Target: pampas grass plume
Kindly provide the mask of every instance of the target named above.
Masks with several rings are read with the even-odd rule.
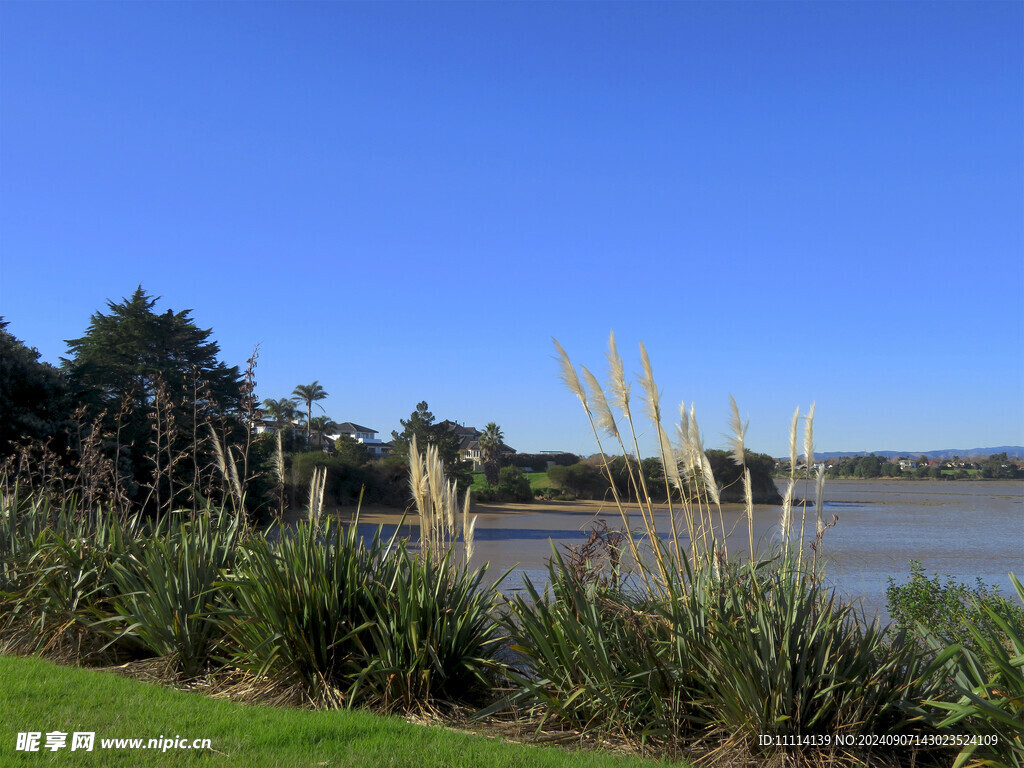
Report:
[[[559,376],[569,389],[578,397],[585,408],[589,409],[587,397],[585,391],[577,373],[568,356],[564,349],[557,340],[553,338],[552,340],[559,354],[560,368],[560,372]]]
[[[804,448],[805,457],[807,464],[807,471],[810,472],[814,462],[813,427],[815,404],[813,402],[806,417],[805,425]]]
[[[612,331],[609,337],[609,348],[607,354],[608,359],[611,397],[612,403],[623,412],[628,412],[631,394],[630,387],[625,378],[623,361],[617,350],[614,332]]]
[[[595,375],[584,366],[579,366],[589,391],[589,396],[593,411],[597,416],[598,427],[604,430],[609,436],[618,437],[618,428],[610,406],[603,390]]]

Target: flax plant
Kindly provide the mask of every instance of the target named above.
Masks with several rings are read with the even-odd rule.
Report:
[[[0,645],[19,652],[40,652],[60,659],[76,661],[97,657],[108,639],[94,626],[97,618],[110,614],[110,598],[117,592],[111,576],[110,565],[123,555],[125,536],[135,535],[139,518],[133,518],[124,525],[113,512],[98,507],[83,513],[73,497],[57,504],[37,493],[25,498],[16,486],[4,493],[0,509],[0,606],[3,610],[0,622]]]
[[[368,650],[362,641],[373,614],[370,590],[382,563],[386,561],[395,542],[382,540],[379,529],[367,542],[359,537],[357,521],[344,528],[330,516],[322,521],[304,521],[291,531],[283,531],[274,542],[265,537],[254,538],[243,551],[228,583],[238,610],[226,616],[228,637],[227,654],[234,666],[282,688],[293,687],[300,691],[304,700],[316,706],[351,706],[358,703],[358,677],[365,668]]]
[[[214,653],[223,640],[223,628],[218,616],[225,606],[221,580],[233,563],[237,546],[248,532],[241,515],[215,515],[207,510],[192,520],[167,518],[150,535],[133,537],[125,542],[126,556],[113,563],[111,569],[118,592],[112,601],[116,616],[108,620],[114,639],[134,638],[150,652],[167,660],[173,669],[190,678],[215,666]]]
[[[472,569],[456,561],[452,548],[440,555],[425,550],[412,555],[402,543],[377,577],[376,588],[369,591],[372,621],[367,628],[366,646],[374,649],[358,681],[369,703],[387,711],[429,711],[444,705],[472,703],[478,705],[486,701],[503,667],[494,657],[506,640],[499,624],[497,606],[499,595],[496,587],[483,584],[487,566]]]

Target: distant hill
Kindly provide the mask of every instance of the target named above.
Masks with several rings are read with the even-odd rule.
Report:
[[[962,449],[946,449],[930,451],[897,451],[885,450],[850,452],[815,452],[815,458],[828,459],[855,456],[865,456],[873,454],[880,457],[891,458],[898,457],[916,458],[923,455],[929,459],[944,459],[959,456],[963,458],[971,458],[985,456],[1000,453],[1006,453],[1008,457],[1024,458],[1024,446],[998,446],[997,447]]]

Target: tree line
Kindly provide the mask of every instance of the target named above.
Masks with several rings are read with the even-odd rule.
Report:
[[[648,494],[654,502],[667,500],[670,490],[666,486],[662,463],[659,458],[649,457],[637,462],[635,457],[611,457],[606,470],[602,459],[600,455],[572,464],[553,466],[547,470],[551,486],[547,494],[554,499],[608,499],[613,481],[619,498],[635,501],[640,491],[631,478],[642,474]],[[742,484],[742,466],[736,463],[727,451],[711,449],[705,451],[719,488],[719,495],[722,503],[741,503],[745,499]],[[771,456],[747,450],[745,454],[745,466],[750,470],[753,499],[757,504],[779,504],[782,500],[772,476],[775,463]]]
[[[345,434],[329,445],[325,438],[337,426],[325,413],[314,415],[314,409],[329,395],[318,381],[297,385],[289,397],[259,401],[256,395],[256,349],[244,368],[224,364],[211,330],[197,327],[188,310],[157,312],[157,300],[139,286],[132,295],[93,314],[83,336],[68,341],[68,355],[55,367],[7,330],[8,323],[0,317],[0,480],[62,496],[76,494],[89,506],[98,503],[122,510],[155,513],[222,505],[264,517],[302,504],[314,467],[327,469],[327,500],[347,504],[359,500],[402,507],[410,501],[407,474],[409,445],[415,435],[421,448],[436,444],[448,475],[463,488],[471,486],[470,465],[459,458],[459,441],[446,422],[437,423],[424,400],[393,435],[394,450],[390,458],[374,462],[363,445]],[[502,434],[493,421],[480,439],[487,471],[497,484]],[[258,436],[256,426],[267,416],[276,429]]]
[[[1003,452],[976,460],[962,460],[958,457],[949,460],[931,461],[925,456],[911,460],[917,466],[904,468],[899,458],[891,459],[873,454],[862,456],[850,456],[833,459],[826,466],[826,476],[830,478],[904,478],[957,480],[978,477],[989,479],[1007,479],[1024,478],[1024,469]],[[784,463],[776,469],[777,474],[788,474],[788,463]]]

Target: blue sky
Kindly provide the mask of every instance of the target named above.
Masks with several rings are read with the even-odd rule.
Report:
[[[749,446],[781,456],[793,408],[817,401],[816,444],[820,450],[922,450],[1024,443],[1024,4],[1012,2],[872,3],[28,3],[0,2],[0,311],[14,333],[55,363],[108,299],[120,300],[141,283],[166,308],[191,308],[198,325],[212,329],[227,362],[240,364],[259,343],[259,396],[277,398],[317,378],[330,394],[326,413],[389,433],[424,398],[436,416],[479,426],[493,419],[518,450],[593,451],[583,412],[559,383],[550,338],[557,337],[575,359],[601,373],[608,330],[615,330],[629,370],[638,370],[637,341],[647,344],[668,412],[694,401],[709,446],[723,442],[731,393],[750,422]]]

